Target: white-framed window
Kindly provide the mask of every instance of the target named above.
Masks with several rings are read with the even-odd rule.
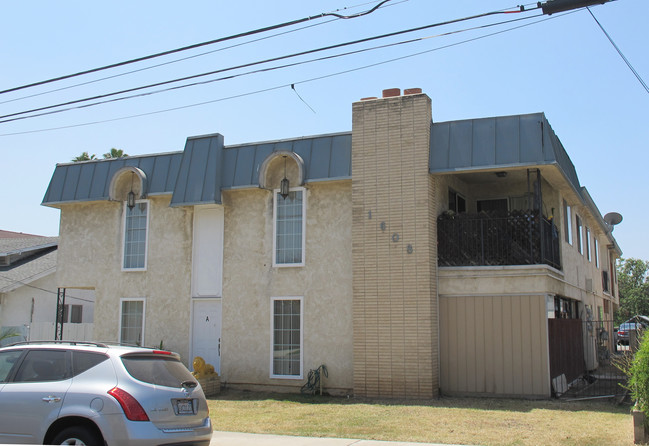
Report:
[[[119,338],[119,343],[144,346],[145,298],[122,298],[120,301]]]
[[[582,236],[582,225],[581,218],[577,215],[575,215],[576,225],[576,239],[578,252],[583,255]]]
[[[122,270],[135,271],[141,271],[146,270],[147,260],[147,246],[149,219],[149,202],[146,200],[138,200],[132,210],[124,202],[123,247],[123,257]]]
[[[303,379],[303,297],[272,297],[271,302],[271,341],[270,378]]]
[[[572,210],[565,200],[563,201],[564,213],[564,230],[565,240],[568,244],[572,244]]]
[[[585,240],[586,250],[586,256],[589,262],[591,261],[591,235],[590,230],[587,226],[585,229],[586,236]]]
[[[287,197],[283,198],[280,194],[278,189],[274,191],[273,234],[273,266],[279,267],[302,266],[305,264],[305,243],[306,209],[305,189],[301,187],[297,188],[291,188]]]
[[[594,237],[594,250],[595,264],[596,268],[599,268],[599,245],[597,237]]]

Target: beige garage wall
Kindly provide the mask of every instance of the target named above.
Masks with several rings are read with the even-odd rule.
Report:
[[[547,339],[546,303],[544,295],[492,296],[446,296],[440,295],[440,313],[441,389],[443,394],[488,394],[504,396],[523,396],[541,398],[550,397],[549,361]]]

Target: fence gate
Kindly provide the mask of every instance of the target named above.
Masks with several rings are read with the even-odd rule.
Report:
[[[621,362],[632,354],[628,345],[620,344],[613,333],[613,321],[584,321],[580,319],[548,319],[550,354],[550,365],[553,393],[558,397],[566,399],[624,398],[627,393],[625,388],[626,376],[615,366],[615,362]]]

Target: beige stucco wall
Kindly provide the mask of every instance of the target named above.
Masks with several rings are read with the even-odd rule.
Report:
[[[273,228],[273,195],[270,191],[259,189],[223,191],[223,202],[225,207],[223,293],[223,318],[221,352],[222,381],[233,387],[257,388],[267,386],[276,390],[297,391],[304,382],[308,371],[325,363],[330,376],[323,381],[328,392],[342,394],[350,392],[352,387],[352,340],[351,211],[351,181],[310,184],[306,186],[306,242],[305,263],[304,267],[272,267]],[[303,297],[304,379],[270,379],[271,343],[271,297]]]
[[[190,325],[190,288],[192,208],[169,208],[170,196],[150,196],[147,270],[139,272],[122,272],[123,216],[124,202],[105,201],[61,206],[61,217],[57,283],[59,287],[96,289],[95,320],[94,336],[97,341],[117,341],[119,337],[120,298],[146,298],[144,345],[157,346],[162,340],[165,347],[181,354],[182,359],[186,364],[189,353]]]

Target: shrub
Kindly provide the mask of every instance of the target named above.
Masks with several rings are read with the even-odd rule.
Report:
[[[649,336],[642,336],[641,342],[629,369],[629,389],[636,403],[636,407],[643,412],[649,420]]]

